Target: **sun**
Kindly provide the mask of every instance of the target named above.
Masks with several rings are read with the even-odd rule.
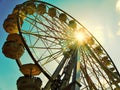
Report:
[[[120,0],[118,0],[116,4],[116,9],[119,13],[120,11]]]
[[[85,32],[83,31],[76,31],[74,32],[74,36],[75,42],[76,40],[79,44],[83,44],[85,42],[86,38]]]

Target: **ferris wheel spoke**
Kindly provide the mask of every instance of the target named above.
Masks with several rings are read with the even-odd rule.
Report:
[[[43,50],[47,50],[45,49],[52,50],[50,49],[55,50],[59,50],[61,48],[57,48],[47,47],[39,47],[29,46],[29,48],[31,48],[34,52],[35,53],[36,49],[40,50],[38,49]],[[47,52],[49,53],[51,52],[46,51],[42,53],[44,54],[43,55]],[[38,57],[37,53],[36,56]],[[41,56],[41,58],[42,58],[42,57]]]
[[[38,58],[38,56],[37,56],[36,51],[33,48],[39,39],[39,38],[34,42],[33,45],[32,45],[32,40],[30,40],[30,46],[29,47],[30,49],[32,49],[33,53],[35,54],[36,58]],[[30,38],[30,37],[29,37]],[[32,47],[31,47],[32,46]]]
[[[26,17],[29,18],[24,20],[26,21],[30,24],[33,25],[33,21],[37,23],[36,24],[35,27],[39,29],[41,31],[46,32],[46,31],[41,29],[40,27],[42,24],[43,27],[50,28],[47,30],[52,29],[54,30],[54,28],[52,28],[46,24],[45,25],[42,21],[36,20],[32,19],[34,18]]]
[[[51,36],[51,34],[48,33],[48,30],[56,30],[54,28],[52,28],[49,26],[41,22],[38,22],[37,25],[33,26],[36,27],[38,31],[39,30],[39,31],[41,33],[41,32],[48,35],[48,36]],[[41,24],[43,27],[46,27],[44,28],[45,30],[41,29],[39,26]],[[32,22],[28,20],[26,20],[28,23],[32,24]],[[31,19],[34,20],[34,19]],[[40,24],[39,23],[40,23]],[[45,28],[46,28],[46,29]]]
[[[87,83],[83,74],[82,72],[81,75],[81,80],[80,78],[81,82],[82,87],[81,90],[85,90],[85,89],[89,90]]]
[[[63,38],[59,38],[48,36],[37,34],[31,33],[33,32],[22,31],[23,34],[27,35],[31,36],[29,35],[33,36],[38,37],[40,40],[41,38],[49,42],[58,44],[59,43],[54,42],[53,39],[57,40],[55,39],[66,40]]]
[[[48,45],[48,44],[45,40],[44,44],[45,43],[47,47],[49,47],[60,48],[59,51],[61,48],[62,47],[58,46],[59,44],[52,43]],[[49,48],[49,52],[54,53],[52,51],[54,50],[50,49]],[[55,39],[54,42],[57,42]]]
[[[89,74],[88,75],[90,75],[91,74],[90,78],[91,76],[95,78],[93,80],[95,80],[96,79],[99,82],[99,84],[97,84],[96,86],[100,87],[101,86],[101,88],[103,88],[103,86],[99,78],[103,79],[102,78],[104,79],[103,77],[101,77],[101,75],[99,75],[99,71],[97,69],[100,68],[99,66],[96,66],[97,62],[93,61],[92,57],[90,57],[90,55],[89,55],[90,54],[84,51],[83,49],[83,52],[84,52],[86,60],[89,62],[84,62],[84,64],[86,66],[86,68],[88,68],[89,71]],[[86,64],[88,64],[86,65]],[[100,86],[99,85],[100,85]]]
[[[81,63],[81,69],[84,74],[85,77],[90,89],[93,90],[91,89],[95,89],[96,90],[97,88],[89,76],[85,66],[84,67]]]
[[[97,76],[98,72],[96,72],[95,68],[99,68],[97,67],[93,67],[94,65],[94,63],[91,63],[91,60],[90,62],[91,58],[89,59],[88,55],[85,53],[85,55],[89,63],[92,70],[89,71],[92,71],[94,73],[95,77],[99,83],[98,86],[98,88],[100,84],[100,88],[103,90],[104,90],[103,87],[102,82],[101,84],[98,74]]]
[[[114,84],[118,87],[119,87],[118,83],[114,80],[118,79],[119,81],[119,78],[114,75],[116,74],[113,73],[100,62],[91,50],[89,49],[92,55],[95,59],[100,65],[101,67],[105,72],[108,77],[112,82]]]
[[[44,16],[42,16],[44,19],[45,17],[45,19],[52,28],[56,28],[55,29],[51,29],[51,32],[53,30],[59,33],[56,34],[62,34],[63,32],[63,30],[61,26],[56,24],[56,23],[50,20]],[[53,17],[52,20],[54,19]]]
[[[32,32],[27,31],[23,30],[22,29],[22,33],[25,34],[36,36],[36,37],[41,38],[48,39],[48,38],[52,39],[65,40],[64,38],[52,36],[50,35],[43,35]]]
[[[59,64],[60,61],[56,59],[61,56],[60,53],[62,52],[59,52],[59,53],[55,55],[56,54],[48,56],[47,56],[43,59],[45,60],[46,57],[48,59],[45,61],[43,61],[45,62],[40,65],[43,66],[50,63],[50,62],[55,61]],[[39,62],[42,60],[38,61]]]
[[[54,46],[53,43],[49,44],[45,41],[41,39],[41,40],[43,43],[45,47],[54,47],[57,45]],[[52,54],[52,49],[45,48],[48,49],[43,53],[49,52],[47,53]],[[41,56],[42,58],[42,55]]]
[[[54,48],[50,47],[45,47],[33,46],[29,46],[29,48],[35,49],[33,48],[38,49],[50,49],[55,50],[53,49],[57,50],[58,48],[58,50],[62,48],[59,48],[55,47],[57,48],[53,47]]]
[[[52,56],[62,51],[58,51],[54,53],[44,57],[39,59],[38,62],[42,61],[43,60]]]
[[[59,58],[61,56],[61,52],[60,52],[56,54],[55,54],[48,58],[48,60],[41,65],[45,66],[44,65],[51,62],[55,60],[59,65],[60,61],[56,59]]]
[[[110,57],[105,53],[107,52],[102,52],[102,54],[100,56],[98,53],[97,57],[98,56],[100,61],[110,72],[111,73],[115,74],[113,73],[115,72],[118,73],[117,77],[119,78],[119,73],[114,66],[114,64],[111,59],[112,58],[108,58]],[[103,50],[99,49],[100,52]],[[114,72],[112,72],[113,70]],[[113,69],[113,67],[114,67],[114,68]],[[114,75],[113,74],[113,76],[114,76]],[[115,75],[115,77],[116,77],[116,76]]]
[[[92,57],[92,61],[94,62],[94,64],[97,68],[99,76],[101,76],[105,81],[103,82],[107,82],[105,83],[109,85],[111,89],[113,89],[110,81],[108,77],[107,79],[108,76],[104,75],[106,74],[102,72],[104,71],[100,68],[97,67],[99,67],[98,64],[97,65],[93,59]],[[89,55],[91,57],[93,56]]]
[[[46,31],[48,31],[54,34],[52,35],[59,36],[59,34],[64,34],[62,31],[60,31],[61,29],[55,29],[59,27],[60,28],[60,26],[54,25],[54,23],[46,17],[43,15],[42,16],[45,19],[46,22],[45,23],[40,21],[37,21],[41,23],[47,29]],[[56,34],[55,34],[56,31]],[[57,35],[56,35],[57,34]]]

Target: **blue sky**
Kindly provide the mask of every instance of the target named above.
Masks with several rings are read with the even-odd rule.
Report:
[[[120,29],[120,0],[43,0],[57,6],[65,11],[71,15],[84,25],[97,39],[102,45],[106,50],[110,56],[117,67],[120,72],[120,69]],[[21,74],[19,71],[19,69],[16,64],[15,61],[7,58],[2,54],[2,50],[0,49],[0,90],[17,90],[16,87],[16,81],[19,77]],[[1,11],[0,18],[0,48],[2,48],[7,36],[7,34],[4,30],[2,26],[3,23],[8,14],[10,14],[15,6],[18,4],[22,3],[26,0],[0,0],[0,13]]]

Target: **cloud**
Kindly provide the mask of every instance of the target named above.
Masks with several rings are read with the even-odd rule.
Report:
[[[116,8],[117,12],[120,12],[120,0],[118,0],[116,4]]]
[[[118,0],[116,4],[116,8],[117,12],[119,12],[120,14],[120,0]],[[119,29],[116,33],[117,36],[120,36],[120,31]],[[120,28],[120,22],[119,20],[118,25]]]
[[[113,38],[114,38],[114,36],[113,32],[109,31],[108,36],[110,39]]]
[[[93,30],[91,32],[100,43],[104,43],[104,32],[103,34],[104,27],[100,25],[97,25],[93,27],[95,28],[90,30]]]
[[[120,22],[118,22],[118,26],[120,26]]]
[[[116,36],[120,36],[120,30],[118,30],[116,34],[118,35]]]
[[[120,20],[118,23],[119,29],[116,33],[117,36],[120,36]]]

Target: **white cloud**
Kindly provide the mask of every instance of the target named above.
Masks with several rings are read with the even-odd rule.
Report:
[[[120,0],[118,0],[116,4],[116,8],[117,12],[120,12]]]
[[[104,42],[104,32],[103,34],[104,27],[101,26],[101,25],[97,25],[92,28],[94,29],[91,29],[91,32],[99,42],[103,44]]]
[[[120,28],[116,33],[117,36],[120,36]],[[118,23],[119,29],[120,27],[120,20]]]
[[[116,4],[116,8],[117,12],[119,12],[120,14],[120,0],[118,0]],[[120,31],[119,29],[116,33],[117,36],[120,36]],[[120,22],[119,20],[118,25],[120,28]]]
[[[116,34],[119,36],[120,36],[120,30],[118,30]]]
[[[110,33],[109,31],[108,36],[110,39],[115,37],[114,36],[114,35],[111,31]]]
[[[120,26],[120,22],[118,22],[118,26]]]

